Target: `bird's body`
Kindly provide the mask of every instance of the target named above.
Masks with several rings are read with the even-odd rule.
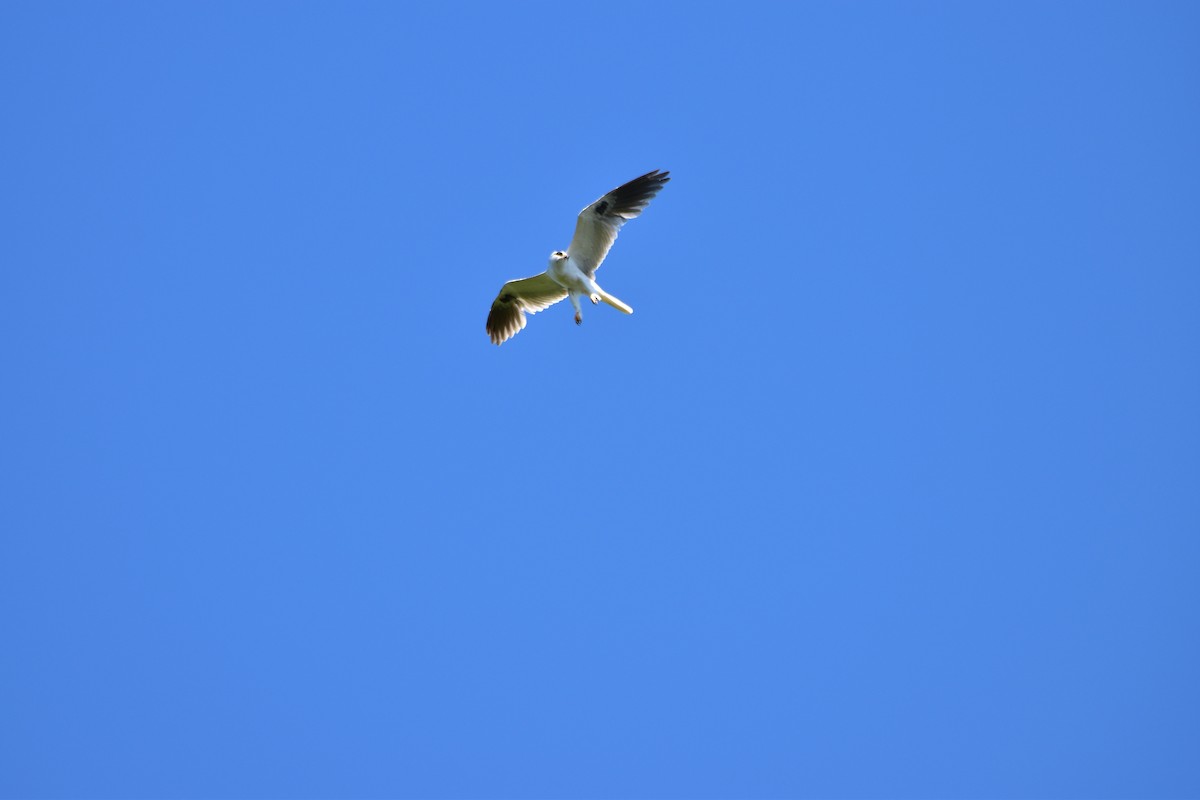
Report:
[[[627,314],[632,314],[632,308],[601,289],[594,279],[588,275],[566,254],[556,254],[551,259],[547,274],[559,285],[567,290],[568,296],[576,310],[576,324],[582,323],[582,314],[579,300],[579,296],[587,296],[594,305],[602,300]]]
[[[499,346],[526,326],[526,313],[535,313],[568,297],[575,310],[575,323],[582,324],[582,309],[578,298],[587,297],[594,304],[602,301],[627,314],[633,313],[631,307],[602,289],[595,281],[595,272],[603,261],[625,222],[638,216],[669,179],[669,173],[654,170],[611,191],[580,212],[569,250],[552,252],[547,270],[538,276],[506,282],[493,303],[488,317],[486,329],[492,341]]]

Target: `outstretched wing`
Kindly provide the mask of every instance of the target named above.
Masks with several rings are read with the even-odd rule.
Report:
[[[536,313],[567,297],[567,291],[543,272],[537,276],[506,282],[492,305],[487,319],[486,330],[494,344],[499,345],[523,329],[526,324],[526,313]]]
[[[618,235],[619,230],[628,220],[636,218],[669,180],[669,172],[654,170],[611,191],[581,211],[573,238],[567,251],[572,261],[590,277],[594,277],[594,273],[603,261]]]

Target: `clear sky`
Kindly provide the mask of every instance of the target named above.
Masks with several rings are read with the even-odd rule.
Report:
[[[1199,797],[1200,777],[1200,7],[1194,3],[455,4],[3,2],[0,21],[0,797],[562,797]],[[623,233],[598,278],[637,313],[587,305],[580,328],[563,302],[498,349],[483,332],[488,307],[504,280],[535,274],[569,241],[577,211],[610,188],[656,167],[674,179]]]

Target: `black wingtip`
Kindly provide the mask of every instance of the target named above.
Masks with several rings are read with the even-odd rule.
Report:
[[[631,183],[642,181],[664,183],[668,182],[670,173],[669,170],[663,170],[655,169],[637,178],[630,182]]]
[[[670,180],[668,171],[656,169],[630,181],[611,191],[605,198],[612,201],[614,208],[608,213],[629,213],[638,211],[654,198],[664,185]]]

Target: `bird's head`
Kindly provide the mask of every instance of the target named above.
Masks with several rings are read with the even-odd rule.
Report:
[[[567,254],[563,251],[555,251],[550,255],[549,261],[551,265],[564,260],[567,258]]]

